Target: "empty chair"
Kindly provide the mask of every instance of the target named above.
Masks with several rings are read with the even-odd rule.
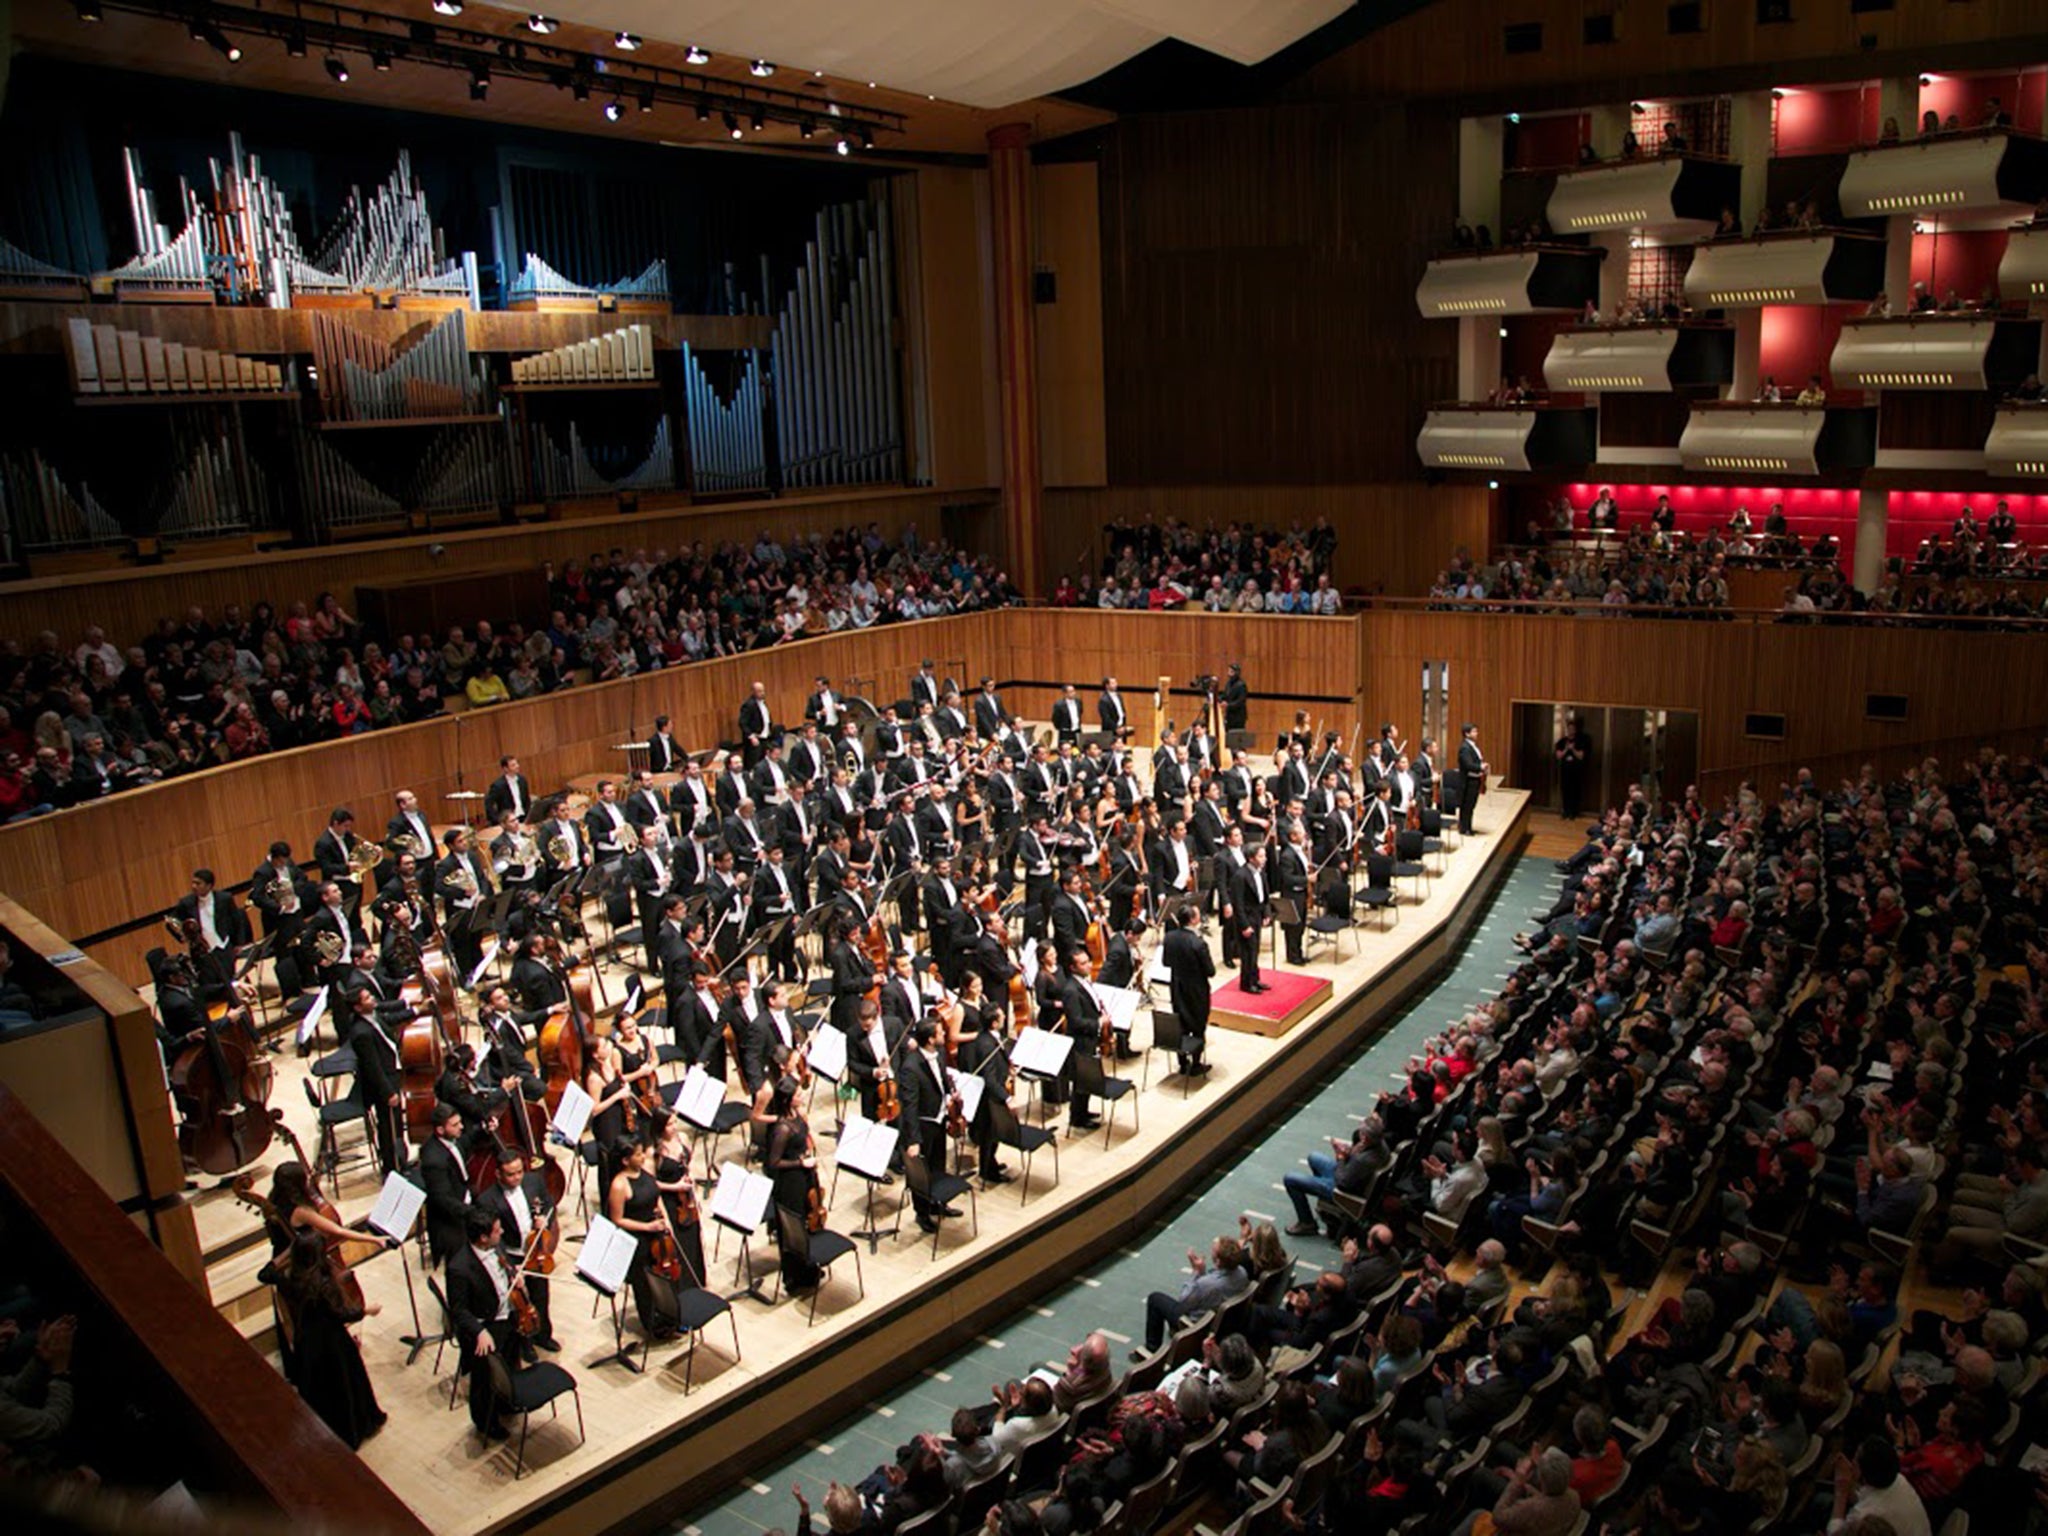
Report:
[[[780,1236],[785,1250],[804,1253],[812,1266],[824,1272],[817,1287],[812,1290],[809,1321],[815,1323],[818,1297],[832,1264],[849,1255],[854,1258],[860,1299],[864,1299],[865,1291],[857,1244],[852,1239],[828,1229],[814,1232],[807,1228],[803,1214],[778,1203],[774,1208]],[[781,1282],[778,1270],[777,1290],[779,1295]]]
[[[1050,1146],[1053,1154],[1055,1186],[1059,1181],[1058,1139],[1053,1132],[1043,1127],[1025,1125],[1018,1120],[1013,1109],[998,1097],[992,1096],[987,1100],[992,1130],[998,1144],[1010,1147],[1023,1158],[1023,1166],[1018,1183],[1021,1204],[1028,1200],[1032,1156],[1039,1150]]]
[[[1367,883],[1354,894],[1354,907],[1368,911],[1377,910],[1383,913],[1392,913],[1395,921],[1399,918],[1395,894],[1393,889],[1394,861],[1384,855],[1370,854],[1366,858]],[[1390,925],[1383,919],[1382,928]]]
[[[741,1357],[736,1318],[729,1303],[717,1293],[698,1287],[688,1287],[677,1290],[677,1324],[679,1331],[688,1335],[689,1345],[685,1360],[684,1393],[688,1394],[691,1384],[699,1336],[708,1325],[723,1314],[731,1325],[734,1363],[738,1363]]]
[[[974,1233],[978,1236],[978,1211],[972,1186],[966,1178],[954,1173],[932,1173],[923,1156],[906,1156],[903,1161],[905,1182],[912,1196],[924,1198],[933,1218],[932,1246],[933,1256],[937,1256],[946,1210],[957,1199],[964,1195],[969,1201]]]
[[[515,1480],[523,1474],[523,1457],[532,1412],[543,1406],[549,1407],[553,1416],[558,1416],[557,1399],[566,1392],[575,1400],[578,1424],[578,1445],[584,1442],[584,1426],[578,1389],[574,1378],[567,1370],[551,1361],[543,1361],[518,1369],[510,1369],[501,1355],[491,1355],[488,1360],[492,1389],[502,1412],[519,1414],[520,1430],[515,1455]]]
[[[1103,1101],[1106,1111],[1102,1117],[1106,1150],[1109,1146],[1113,1132],[1116,1106],[1127,1097],[1133,1103],[1133,1132],[1138,1131],[1137,1083],[1109,1075],[1104,1071],[1100,1058],[1091,1052],[1077,1051],[1072,1058],[1075,1091]]]

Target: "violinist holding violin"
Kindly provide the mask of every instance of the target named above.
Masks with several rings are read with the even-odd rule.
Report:
[[[469,1209],[465,1224],[467,1243],[448,1257],[445,1277],[446,1299],[464,1370],[470,1376],[469,1407],[473,1428],[487,1442],[507,1439],[491,1380],[490,1359],[502,1355],[509,1370],[519,1361],[521,1338],[510,1298],[517,1269],[504,1258],[505,1229],[501,1220],[480,1206]]]
[[[901,1111],[904,1156],[921,1158],[932,1181],[947,1173],[948,1122],[955,1089],[942,1053],[937,1025],[929,1016],[919,1021],[910,1031],[909,1048],[900,1053]],[[939,1218],[958,1216],[957,1210],[918,1194],[913,1197],[918,1226],[927,1233],[937,1232]]]
[[[654,1149],[656,1183],[663,1197],[670,1228],[676,1241],[687,1284],[702,1285],[705,1272],[701,1240],[702,1228],[701,1199],[691,1171],[692,1157],[685,1122],[678,1115],[664,1115]]]
[[[643,1327],[655,1341],[676,1337],[678,1313],[672,1281],[656,1271],[656,1247],[665,1240],[674,1240],[668,1214],[654,1173],[650,1170],[648,1148],[636,1141],[622,1137],[609,1146],[610,1161],[616,1169],[608,1185],[606,1213],[611,1222],[640,1239],[626,1274]]]
[[[955,1066],[957,1073],[979,1075],[986,1087],[968,1130],[970,1138],[979,1151],[979,1174],[985,1186],[1008,1182],[1012,1175],[1000,1164],[989,1105],[992,1099],[1007,1099],[1009,1068],[1003,1026],[1003,1009],[987,997],[981,973],[970,969],[965,978],[959,1000],[960,1018]]]
[[[559,1213],[548,1203],[545,1176],[529,1167],[524,1150],[514,1147],[499,1154],[496,1182],[476,1196],[473,1208],[496,1218],[504,1238],[503,1257],[517,1271],[531,1251],[548,1249],[547,1263],[552,1266],[552,1238],[559,1240]],[[545,1275],[533,1272],[539,1262],[538,1255],[522,1278],[522,1288],[538,1318],[538,1330],[529,1341],[538,1349],[554,1352],[560,1347],[552,1334],[549,1282]],[[534,1240],[536,1232],[545,1234],[537,1245]]]
[[[782,1076],[773,1087],[771,1106],[773,1121],[763,1165],[772,1182],[776,1205],[801,1214],[810,1212],[820,1191],[816,1154],[810,1128],[798,1104],[798,1087],[794,1077]],[[781,1223],[775,1224],[784,1288],[792,1292],[815,1289],[822,1274],[810,1261],[807,1253],[781,1244]]]
[[[629,1136],[628,1105],[632,1100],[632,1089],[622,1073],[611,1036],[593,1036],[590,1041],[583,1086],[593,1102],[588,1125],[589,1134],[605,1152]],[[606,1162],[607,1179],[616,1171],[616,1164]]]
[[[853,1029],[848,1032],[847,1067],[857,1089],[863,1117],[874,1121],[892,1117],[883,1114],[883,1085],[894,1078],[894,1060],[904,1037],[905,1025],[901,1017],[883,1012],[878,1002],[864,997],[856,1000],[856,1015]]]

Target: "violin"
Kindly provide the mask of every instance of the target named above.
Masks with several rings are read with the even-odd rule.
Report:
[[[807,1154],[813,1165],[809,1172],[811,1176],[806,1196],[805,1226],[809,1232],[822,1232],[826,1225],[826,1211],[823,1193],[815,1171],[815,1141],[807,1131],[806,1142]]]
[[[680,1251],[673,1233],[664,1228],[663,1232],[649,1239],[649,1266],[652,1271],[673,1284],[681,1281],[683,1272]]]
[[[894,1123],[900,1117],[900,1105],[897,1082],[895,1078],[893,1064],[883,1063],[891,1075],[885,1078],[878,1078],[876,1084],[876,1118],[879,1123]]]

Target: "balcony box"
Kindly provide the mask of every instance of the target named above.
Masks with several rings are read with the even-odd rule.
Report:
[[[1830,372],[1837,385],[1844,388],[1967,391],[2009,388],[2035,369],[2040,353],[2040,323],[1983,316],[1926,314],[1891,318],[1851,320],[1845,324],[1831,358]]]
[[[1545,213],[1550,229],[1559,234],[1587,234],[1605,230],[1636,229],[1679,236],[1708,234],[1718,220],[1722,208],[1740,204],[1740,167],[1711,157],[1684,155],[1589,166],[1559,174]]]
[[[1984,448],[1986,473],[1993,476],[2048,479],[2048,405],[2037,404],[2000,406]]]
[[[2011,232],[1998,271],[1998,292],[2008,300],[2037,302],[2048,300],[2048,224],[2017,229]]]
[[[1430,408],[1416,444],[1421,463],[1433,469],[1499,473],[1584,465],[1593,462],[1597,444],[1597,412],[1585,407],[1514,406],[1504,407],[1451,403]]]
[[[1674,324],[1576,328],[1556,335],[1544,362],[1544,378],[1550,390],[1614,393],[1660,393],[1684,386],[1727,385],[1733,378],[1734,332],[1729,326]]]
[[[1885,243],[1881,238],[1832,231],[1787,233],[1740,240],[1709,241],[1698,246],[1684,281],[1684,296],[1695,308],[1720,310],[1756,308],[1768,305],[1868,302],[1884,287]]]
[[[1952,216],[1965,213],[2017,215],[2031,208],[2048,188],[2048,144],[2007,130],[1985,130],[1879,146],[1850,154],[1839,187],[1839,206],[1846,219],[1929,212]]]
[[[1607,253],[1595,247],[1549,246],[1480,253],[1458,253],[1439,257],[1429,262],[1416,294],[1419,311],[1426,318],[1454,318],[1467,315],[1522,315],[1546,312],[1576,312],[1598,299],[1600,263]]]
[[[1714,473],[1808,476],[1870,468],[1875,458],[1876,412],[1871,408],[1713,402],[1695,405],[1679,443],[1681,465],[1688,470]]]

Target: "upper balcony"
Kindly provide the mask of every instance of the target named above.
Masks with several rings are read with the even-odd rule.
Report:
[[[2010,299],[2032,301],[2048,300],[2048,223],[2034,222],[2011,230],[1998,269],[1998,292]]]
[[[1733,328],[1723,323],[1658,323],[1638,325],[1584,326],[1561,332],[1553,339],[1543,367],[1545,381],[1551,390],[1611,393],[1664,393],[1681,387],[1722,386],[1732,383],[1735,351]]]
[[[1639,230],[1665,237],[1696,237],[1712,231],[1723,209],[1740,203],[1740,166],[1721,159],[1692,153],[1590,165],[1558,175],[1545,214],[1549,228],[1559,233],[1584,234],[1607,230]]]
[[[1901,316],[1861,318],[1844,323],[1828,369],[1838,386],[1858,388],[1957,391],[2008,390],[2039,368],[2041,323],[1984,312],[1927,312]]]
[[[1843,217],[1858,218],[1932,212],[1948,219],[1964,217],[2009,220],[2030,211],[2048,189],[2048,146],[2036,137],[2005,128],[1987,128],[1898,141],[1856,151],[1850,155],[1839,186],[1839,203]]]
[[[1518,315],[1551,312],[1575,312],[1598,299],[1600,263],[1608,253],[1601,249],[1577,245],[1543,244],[1488,251],[1461,251],[1432,258],[1416,291],[1417,306],[1425,318],[1453,318],[1468,315]]]
[[[1986,473],[1994,476],[2048,479],[2048,403],[2038,402],[2008,402],[1997,409],[1984,451]]]
[[[1594,462],[1597,446],[1597,412],[1589,407],[1527,403],[1501,406],[1481,402],[1446,402],[1431,406],[1417,441],[1417,454],[1427,468],[1490,472],[1515,472],[1586,465]]]
[[[1885,278],[1886,241],[1880,236],[1841,230],[1788,230],[1741,238],[1704,241],[1697,247],[1684,280],[1684,296],[1697,310],[1758,308],[1768,305],[1868,302],[1882,289]]]

